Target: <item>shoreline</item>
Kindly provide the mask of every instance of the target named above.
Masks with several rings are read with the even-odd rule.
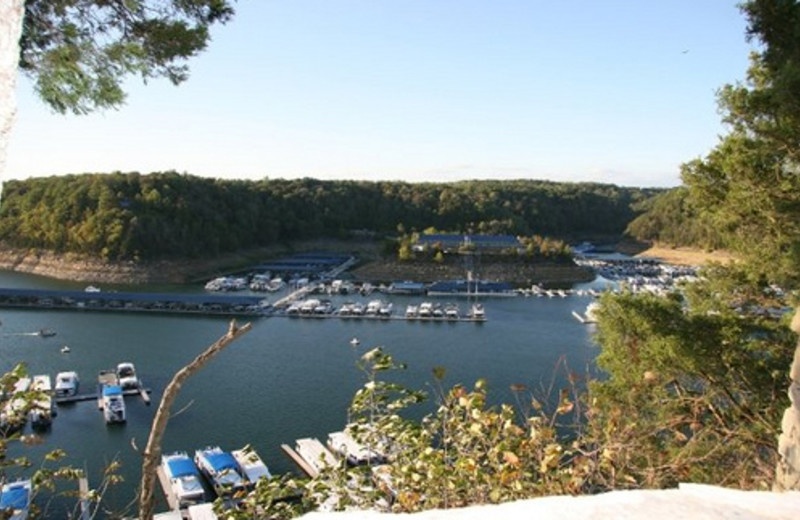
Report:
[[[147,262],[123,261],[116,262],[82,256],[73,253],[59,254],[48,251],[0,249],[0,269],[68,281],[98,284],[135,285],[154,284],[188,284],[239,271],[273,257],[303,250],[323,249],[343,251],[358,255],[361,259],[358,265],[349,271],[349,276],[356,280],[387,283],[399,280],[411,280],[428,283],[443,279],[466,279],[467,273],[460,257],[438,264],[431,262],[402,262],[392,259],[379,258],[374,244],[327,241],[316,242],[234,253],[211,259],[166,260]],[[561,287],[594,279],[590,271],[571,262],[528,262],[520,260],[485,261],[474,274],[482,280],[507,282],[516,287],[529,287],[535,283],[553,287]]]

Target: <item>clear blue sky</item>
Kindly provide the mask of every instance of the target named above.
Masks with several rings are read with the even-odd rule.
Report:
[[[21,78],[18,87],[19,113],[9,151],[7,178],[20,178],[64,173],[171,170],[219,178],[260,178],[383,179],[417,181],[514,178],[607,182],[632,186],[673,186],[679,184],[679,164],[708,153],[723,132],[714,94],[720,86],[744,79],[751,45],[744,40],[745,20],[732,0],[572,0],[238,0],[236,18],[215,30],[208,51],[190,62],[191,78],[178,88],[161,79],[144,86],[139,78],[129,80],[127,104],[119,110],[86,116],[59,116],[38,101],[28,80]]]

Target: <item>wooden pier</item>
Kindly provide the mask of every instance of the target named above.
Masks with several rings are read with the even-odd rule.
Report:
[[[315,477],[320,473],[315,469],[309,464],[293,449],[289,445],[285,444],[281,444],[281,448],[292,461],[305,473],[311,478]]]

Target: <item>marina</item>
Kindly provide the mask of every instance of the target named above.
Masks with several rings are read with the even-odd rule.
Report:
[[[331,455],[337,456],[328,441],[329,432],[340,431],[347,418],[347,408],[355,391],[364,383],[356,363],[363,353],[381,344],[399,361],[409,364],[400,381],[413,388],[424,388],[430,377],[430,366],[447,366],[447,382],[469,384],[478,377],[487,379],[493,389],[494,402],[513,398],[504,390],[514,383],[553,379],[552,368],[563,355],[576,370],[588,365],[595,354],[587,331],[572,318],[571,310],[584,310],[592,297],[578,296],[591,287],[601,290],[607,282],[600,280],[594,285],[577,287],[565,298],[492,298],[479,302],[489,319],[480,326],[435,326],[433,319],[277,319],[256,319],[252,330],[220,355],[182,389],[163,444],[164,453],[205,446],[253,446],[273,474],[302,471],[294,461],[284,455],[283,444],[295,451],[296,439],[316,439]],[[95,399],[99,368],[114,372],[120,361],[133,360],[137,373],[152,390],[151,398],[157,401],[172,375],[227,329],[229,316],[125,312],[65,312],[53,308],[31,309],[13,308],[3,310],[1,333],[48,328],[58,333],[55,338],[20,335],[4,336],[0,359],[8,371],[16,361],[27,360],[31,374],[75,372],[82,377],[75,395]],[[139,480],[140,454],[130,446],[141,445],[147,437],[155,407],[137,406],[135,392],[125,393],[127,420],[124,426],[106,428],[96,407],[58,401],[59,415],[43,436],[42,446],[16,447],[10,455],[35,457],[57,446],[69,453],[66,462],[84,466],[93,484],[100,480],[107,457],[118,454],[122,475],[129,483]],[[393,304],[392,314],[405,315],[406,307],[438,302],[420,295],[382,294],[376,289],[370,296],[359,293],[305,296],[329,300],[335,309],[351,301],[366,304],[377,299]],[[48,288],[45,280],[0,272],[0,282],[11,287],[16,282],[50,291],[63,289],[56,284]],[[109,495],[109,507],[129,502],[128,494]],[[460,313],[467,317],[473,304],[461,300]],[[59,351],[65,343],[72,348],[68,357]],[[161,499],[160,511],[171,509],[165,498]],[[440,299],[443,313],[448,299]]]

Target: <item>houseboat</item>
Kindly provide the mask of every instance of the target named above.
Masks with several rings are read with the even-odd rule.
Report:
[[[124,390],[134,390],[140,388],[140,383],[133,363],[127,362],[122,362],[117,365],[116,374],[119,386]]]
[[[70,397],[76,395],[79,387],[79,380],[77,372],[73,371],[67,371],[63,372],[59,372],[56,376],[55,391],[55,398]]]
[[[104,418],[107,424],[118,423],[122,423],[126,422],[126,409],[124,401],[122,388],[118,385],[102,385],[102,407]]]
[[[30,408],[28,414],[32,427],[39,429],[44,429],[50,427],[55,411],[52,396],[52,385],[50,375],[37,375],[32,378],[31,391],[35,393],[34,399],[30,404]]]
[[[0,493],[0,510],[2,517],[11,520],[26,520],[28,516],[31,500],[32,487],[31,480],[21,480],[4,484]]]
[[[180,451],[162,456],[162,468],[170,486],[169,492],[174,496],[179,508],[184,508],[192,505],[201,503],[205,501],[205,495],[200,476],[199,470],[187,453],[183,451]]]
[[[296,440],[295,452],[318,474],[328,467],[335,467],[337,464],[336,460],[332,453],[316,438],[305,438]]]
[[[218,446],[214,446],[199,450],[196,450],[194,460],[201,473],[206,476],[219,496],[228,496],[244,488],[245,482],[238,465],[231,453],[224,451]]]
[[[231,454],[237,463],[240,471],[247,481],[249,485],[253,486],[262,478],[270,479],[272,476],[267,466],[263,461],[258,454],[252,447],[248,445],[239,450],[233,450]]]
[[[328,446],[332,452],[345,460],[349,466],[354,466],[368,464],[378,464],[384,462],[384,457],[375,451],[368,448],[357,441],[346,431],[339,431],[328,434]]]

